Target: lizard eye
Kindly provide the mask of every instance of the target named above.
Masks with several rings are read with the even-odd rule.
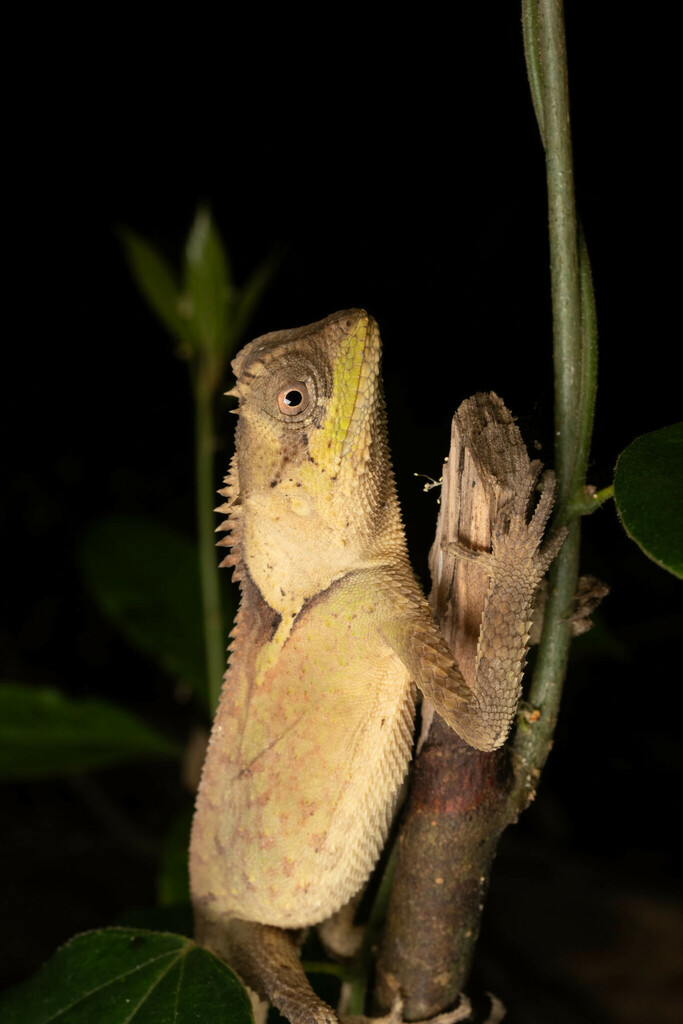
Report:
[[[292,416],[300,414],[306,411],[310,404],[310,398],[308,388],[304,382],[295,381],[281,389],[277,397],[278,407],[281,413],[287,416]]]

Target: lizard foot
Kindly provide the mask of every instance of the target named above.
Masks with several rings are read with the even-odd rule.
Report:
[[[554,473],[550,469],[542,475],[543,489],[535,509],[527,521],[527,513],[532,500],[541,467],[539,460],[530,463],[525,473],[520,476],[515,496],[499,510],[493,529],[491,552],[476,551],[466,547],[459,542],[449,542],[446,546],[448,551],[458,557],[477,561],[494,581],[509,574],[539,583],[559,551],[567,535],[567,529],[563,527],[557,530],[542,544],[544,531],[553,506],[556,484]]]
[[[590,630],[593,625],[591,617],[603,599],[609,592],[609,586],[594,576],[586,575],[579,578],[573,601],[573,609],[568,621],[571,627],[572,636],[577,637]],[[534,645],[540,642],[543,627],[545,608],[549,590],[547,579],[543,579],[538,586],[534,595],[530,633],[530,644]]]
[[[609,592],[609,588],[605,583],[593,576],[587,575],[579,578],[574,599],[574,606],[570,621],[573,636],[578,636],[588,631],[593,625],[590,617],[599,605],[601,601]]]

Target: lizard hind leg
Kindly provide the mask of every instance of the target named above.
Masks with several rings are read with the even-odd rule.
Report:
[[[271,926],[231,918],[226,929],[226,921],[205,923],[197,940],[231,965],[253,992],[272,1003],[292,1024],[404,1024],[402,1000],[397,989],[392,1008],[388,1014],[375,1018],[360,1015],[338,1017],[313,991],[299,960],[298,934]],[[470,1008],[468,999],[461,995],[459,1007],[418,1024],[456,1024],[470,1015]]]
[[[299,957],[299,945],[296,934],[276,927],[231,918],[226,928],[225,920],[205,925],[198,940],[231,966],[249,988],[270,1002],[293,1024],[339,1024],[339,1019],[328,1005],[315,994],[303,970]]]
[[[347,959],[353,958],[359,951],[365,931],[364,926],[354,924],[354,919],[366,887],[364,886],[353,898],[338,911],[317,926],[318,935],[327,953],[334,958]]]

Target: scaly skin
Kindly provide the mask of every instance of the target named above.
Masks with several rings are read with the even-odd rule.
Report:
[[[466,686],[410,569],[389,457],[379,368],[380,341],[376,323],[362,310],[348,310],[304,328],[265,335],[245,347],[233,363],[239,407],[236,450],[224,488],[228,555],[242,593],[229,664],[203,772],[192,833],[190,869],[198,939],[228,959],[256,991],[273,1001],[295,1024],[333,1024],[337,1018],[310,990],[289,932],[327,919],[353,897],[367,879],[385,840],[411,752],[415,683],[462,738],[479,749],[492,750],[504,743],[516,710],[527,643],[532,595],[556,550],[538,551],[553,498],[548,486],[529,525],[525,515],[538,468],[498,529],[491,554],[477,556],[492,578],[480,643],[475,689]]]

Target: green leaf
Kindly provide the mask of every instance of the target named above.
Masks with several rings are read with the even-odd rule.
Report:
[[[181,756],[180,748],[128,712],[99,699],[73,700],[53,689],[32,687],[13,683],[2,683],[0,687],[0,778],[4,780],[41,778],[80,773],[94,769],[142,758]]]
[[[240,981],[229,968],[209,952],[183,936],[128,928],[111,928],[78,935],[61,947],[32,979],[0,996],[0,1018],[4,1024],[175,1024],[254,1024],[250,1001]]]
[[[126,227],[117,229],[133,277],[139,289],[156,315],[174,337],[182,343],[192,345],[193,339],[185,321],[181,315],[179,305],[180,298],[178,284],[171,268],[156,248],[132,230]]]
[[[121,517],[102,520],[93,526],[83,541],[79,554],[82,570],[89,592],[106,616],[116,624],[131,644],[152,658],[170,674],[187,684],[207,701],[207,678],[201,614],[202,609],[197,548],[193,543],[165,525],[142,519]]]
[[[233,330],[235,342],[239,341],[246,331],[265,290],[269,284],[281,259],[280,251],[274,250],[252,273],[248,281],[241,290],[234,314]]]
[[[158,904],[163,907],[175,906],[188,903],[190,899],[189,888],[188,853],[193,812],[193,807],[189,806],[180,812],[170,828],[164,845],[157,883]]]
[[[200,206],[186,242],[183,309],[201,348],[204,352],[219,356],[224,355],[231,339],[229,325],[229,308],[233,295],[231,273],[226,252],[208,209]]]
[[[626,531],[649,558],[675,575],[683,578],[683,423],[677,423],[638,438],[623,451],[618,460],[615,475],[615,500],[622,523]]]

